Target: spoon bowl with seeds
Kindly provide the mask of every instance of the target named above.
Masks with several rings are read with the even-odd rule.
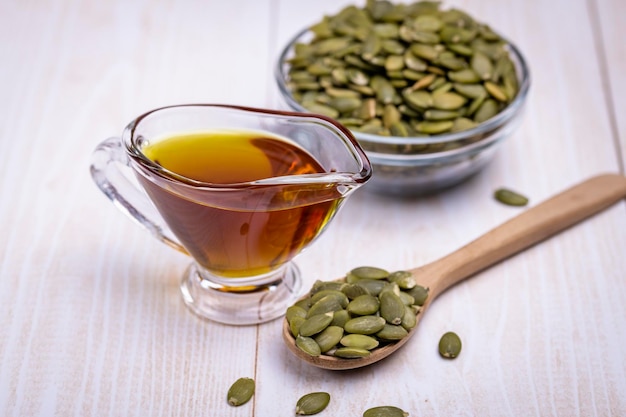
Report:
[[[626,177],[616,174],[603,174],[591,178],[568,189],[525,211],[450,254],[423,266],[406,271],[388,272],[380,268],[368,267],[356,268],[339,280],[316,283],[311,291],[287,310],[282,331],[284,341],[289,350],[299,358],[317,367],[333,370],[353,369],[373,364],[389,356],[406,344],[417,331],[417,325],[433,301],[449,288],[483,270],[550,237],[626,198]]]

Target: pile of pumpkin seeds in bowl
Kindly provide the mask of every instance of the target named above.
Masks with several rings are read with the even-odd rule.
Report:
[[[308,355],[315,356],[325,355],[348,359],[355,359],[369,356],[373,350],[399,341],[407,336],[409,331],[417,325],[417,315],[428,296],[428,289],[418,285],[413,274],[407,271],[390,272],[381,268],[366,266],[352,269],[342,281],[316,281],[307,295],[286,310],[286,320],[297,347]]]
[[[277,83],[287,105],[294,110],[322,114],[335,119],[350,129],[366,152],[375,168],[374,183],[386,174],[391,186],[398,176],[416,175],[424,177],[434,174],[424,182],[439,182],[445,186],[473,173],[484,165],[480,159],[473,165],[472,158],[510,134],[521,114],[530,83],[526,62],[519,50],[490,27],[457,8],[444,9],[438,1],[420,1],[408,4],[379,0],[368,0],[363,7],[348,6],[333,15],[326,16],[297,35],[282,52],[276,70]],[[441,167],[445,172],[432,171],[431,166]],[[413,187],[424,188],[423,180]]]

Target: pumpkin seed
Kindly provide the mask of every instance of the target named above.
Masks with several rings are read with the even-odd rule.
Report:
[[[449,92],[433,96],[433,107],[437,109],[444,110],[456,110],[463,106],[467,102],[466,98],[458,94],[451,92]]]
[[[415,305],[422,306],[423,306],[428,296],[429,289],[419,285],[416,285],[415,287],[411,289],[408,293],[413,297],[415,301]]]
[[[377,406],[379,407],[374,407],[367,410],[363,413],[363,417],[406,417],[410,414],[397,407],[393,406]]]
[[[362,349],[371,350],[375,348],[379,345],[379,341],[375,338],[367,335],[355,334],[351,334],[344,336],[340,339],[339,343],[346,347],[360,348]]]
[[[329,326],[314,337],[315,342],[319,345],[321,352],[324,353],[330,350],[338,344],[343,337],[344,329],[338,326]]]
[[[405,305],[405,312],[402,318],[401,324],[404,329],[408,331],[416,326],[417,322],[417,316],[415,312],[411,306],[407,305]]]
[[[307,310],[297,305],[292,305],[287,309],[286,314],[286,319],[290,322],[292,321],[294,317],[296,317],[305,318],[307,314]]]
[[[400,324],[405,311],[404,304],[401,298],[392,291],[384,291],[379,295],[380,303],[380,313],[383,318],[389,323],[396,325]]]
[[[442,133],[450,130],[453,125],[453,121],[427,121],[421,122],[416,125],[416,130],[423,133],[434,134]]]
[[[508,97],[503,88],[493,82],[487,81],[484,85],[485,88],[490,95],[499,101],[504,102],[508,101]]]
[[[299,335],[296,338],[295,343],[298,348],[304,352],[312,356],[317,356],[321,355],[321,348],[314,339],[310,337],[306,337]]]
[[[310,299],[313,306],[314,305],[323,298],[328,297],[332,299],[336,299],[339,303],[341,307],[345,308],[349,301],[346,295],[339,289],[324,289],[326,290],[321,290],[311,295]]]
[[[328,405],[330,401],[330,394],[323,392],[313,392],[303,396],[297,401],[296,406],[295,413],[298,415],[312,415],[317,414],[324,410]]]
[[[342,347],[335,350],[333,354],[335,356],[347,359],[352,359],[365,357],[369,356],[371,352],[369,350],[360,348],[352,347]]]
[[[326,295],[314,304],[313,303],[307,312],[306,319],[310,318],[314,316],[320,315],[331,312],[337,311],[343,309],[342,300],[337,297],[333,295]],[[345,297],[346,296],[342,293],[341,294]]]
[[[498,113],[498,105],[496,101],[492,99],[485,99],[484,101],[476,111],[474,115],[474,120],[479,123],[481,123],[489,119],[494,116]]]
[[[507,205],[516,206],[524,206],[528,204],[529,199],[526,197],[516,192],[509,189],[503,188],[499,188],[501,189],[496,190],[494,194],[495,199],[500,202]]]
[[[300,327],[304,322],[306,319],[305,318],[296,316],[291,319],[292,320],[287,323],[289,323],[290,331],[293,336],[296,337],[299,335],[299,331]]]
[[[338,310],[340,311],[335,311],[333,314],[333,319],[331,322],[330,326],[334,326],[345,327],[345,323],[351,319],[351,317],[348,311],[346,310]]]
[[[395,283],[402,289],[410,289],[416,286],[417,283],[412,273],[408,271],[395,271],[389,275],[388,279],[390,282]]]
[[[350,302],[347,306],[347,312],[358,315],[369,315],[374,314],[378,311],[380,307],[380,303],[377,297],[375,297],[369,294],[365,294],[356,298]]]
[[[400,325],[385,324],[381,330],[376,333],[376,336],[380,339],[387,341],[397,341],[402,339],[408,335],[408,333],[406,329]]]
[[[367,316],[362,316],[350,319],[344,326],[345,331],[349,333],[369,335],[374,334],[382,330],[385,325],[386,321],[383,317],[379,317],[371,315]]]
[[[442,357],[451,359],[455,358],[459,355],[461,351],[462,345],[461,341],[458,335],[453,332],[446,332],[441,338],[439,342],[439,352]]]
[[[332,312],[327,312],[329,313],[315,315],[308,318],[300,325],[299,332],[299,336],[311,336],[316,334],[320,332],[330,325],[333,319],[334,315]]]
[[[349,274],[354,276],[360,279],[384,279],[389,276],[389,272],[384,269],[376,267],[365,266],[363,267],[358,267],[351,270]]]
[[[246,378],[244,377],[237,380],[232,384],[227,393],[227,402],[232,406],[238,406],[242,405],[246,403],[251,399],[254,394],[255,390],[255,381],[251,378]]]
[[[386,284],[384,280],[374,279],[361,279],[355,283],[355,285],[363,288],[370,294],[374,296],[378,296],[385,286]]]

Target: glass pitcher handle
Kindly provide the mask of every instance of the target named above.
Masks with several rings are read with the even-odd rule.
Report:
[[[119,165],[130,167],[130,160],[124,149],[120,138],[113,137],[104,141],[97,146],[92,155],[92,162],[90,168],[92,177],[98,187],[119,209],[147,230],[156,238],[171,247],[183,253],[188,254],[184,247],[180,244],[162,218],[158,211],[143,192],[129,180],[119,168]]]

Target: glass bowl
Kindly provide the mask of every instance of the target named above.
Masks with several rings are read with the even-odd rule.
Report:
[[[517,95],[500,113],[470,129],[452,133],[446,133],[423,137],[410,137],[384,136],[364,133],[351,129],[353,134],[366,153],[373,167],[373,176],[364,188],[380,193],[406,196],[433,193],[460,183],[479,171],[492,160],[499,146],[519,125],[527,99],[530,83],[530,75],[527,63],[523,55],[513,43],[507,42],[506,48],[516,70],[519,86]],[[306,43],[314,37],[309,29],[304,29],[291,39],[281,52],[274,71],[277,84],[284,104],[295,111],[310,112],[294,98],[288,85],[289,59],[293,54],[296,43]]]

